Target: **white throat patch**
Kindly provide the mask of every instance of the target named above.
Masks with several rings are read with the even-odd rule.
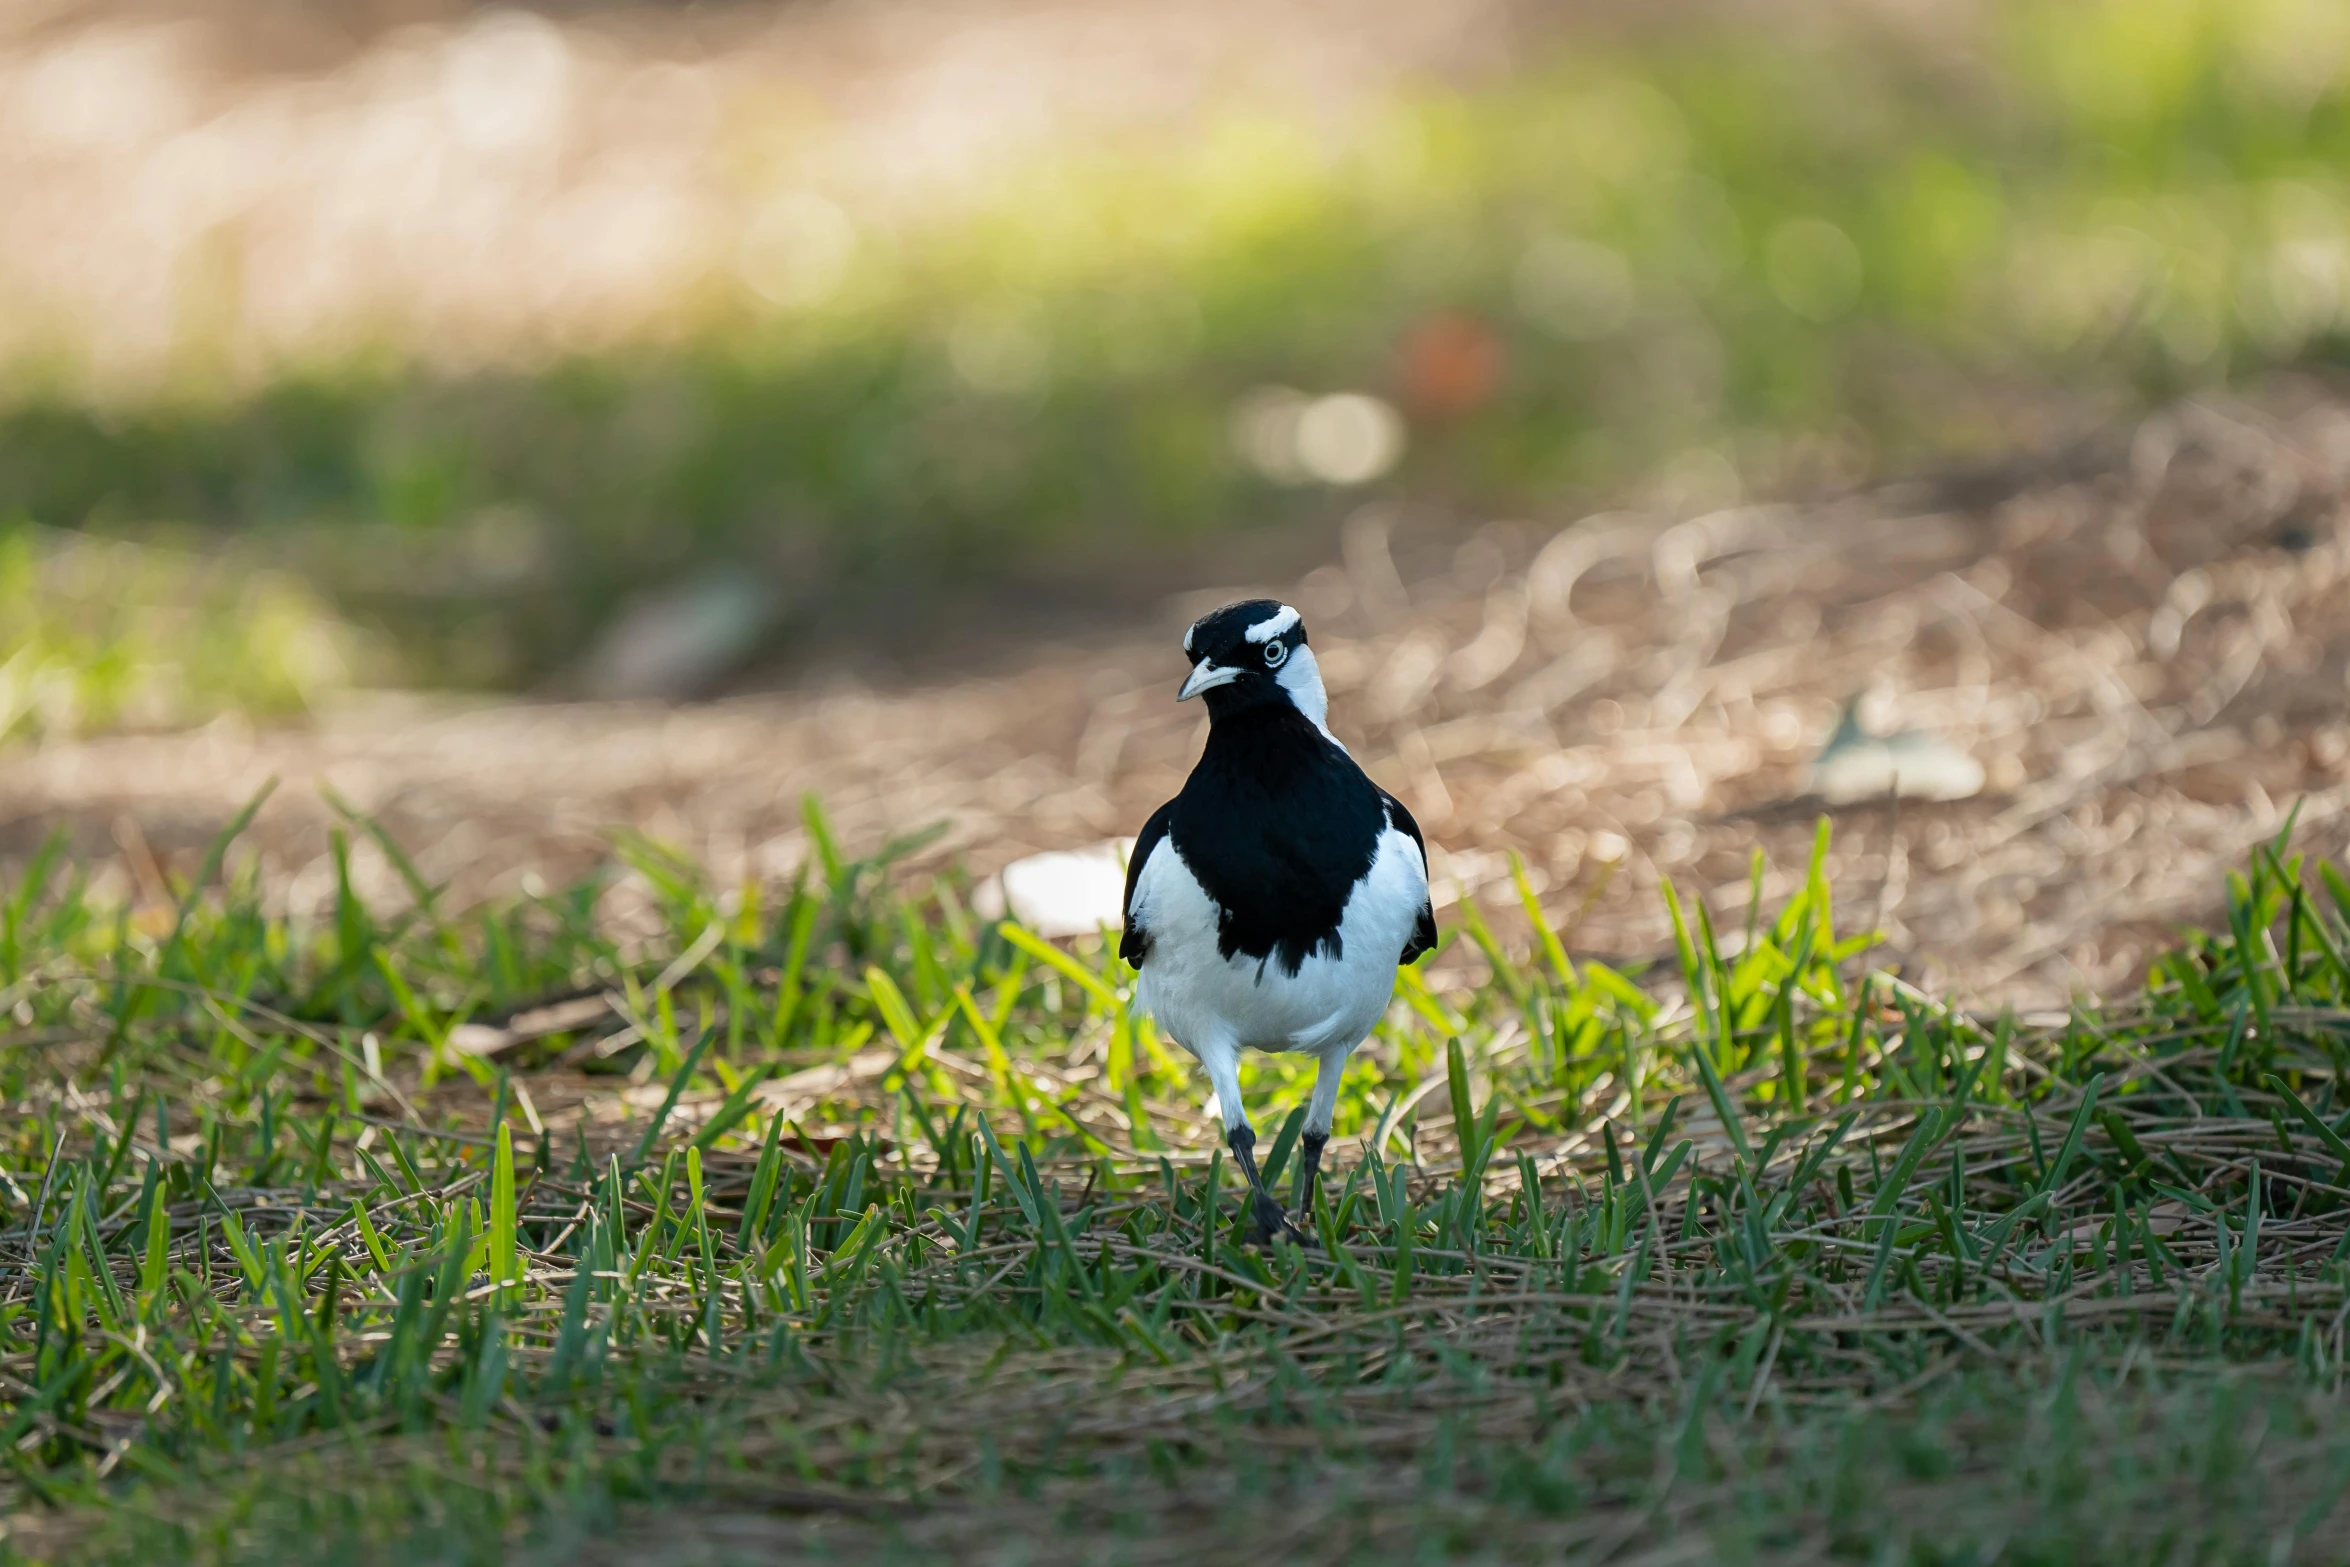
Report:
[[[1316,659],[1310,646],[1301,644],[1294,648],[1286,661],[1273,676],[1288,695],[1292,705],[1308,718],[1327,739],[1344,749],[1327,727],[1328,698]]]

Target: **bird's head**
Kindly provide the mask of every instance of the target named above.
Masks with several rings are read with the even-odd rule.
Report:
[[[1327,696],[1298,611],[1271,599],[1253,599],[1224,606],[1197,620],[1184,635],[1184,650],[1193,667],[1177,693],[1179,701],[1203,695],[1213,720],[1268,703],[1287,703],[1326,732]]]

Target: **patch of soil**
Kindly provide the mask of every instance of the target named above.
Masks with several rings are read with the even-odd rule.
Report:
[[[1173,702],[1181,625],[1217,599],[1270,590],[1301,606],[1332,688],[1334,729],[1427,827],[1445,900],[1472,897],[1505,927],[1514,917],[1513,854],[1578,953],[1653,959],[1668,949],[1659,881],[1700,893],[1733,942],[1747,916],[1750,857],[1765,854],[1764,903],[1777,904],[1800,877],[1817,815],[1830,815],[1840,925],[1878,924],[1916,977],[1980,1000],[2038,1007],[2128,984],[2180,924],[2212,918],[2228,871],[2299,806],[2297,842],[2320,854],[2350,849],[2350,399],[2296,381],[2247,401],[2192,401],[1999,491],[1922,484],[1688,517],[1608,513],[1557,530],[1494,523],[1431,566],[1392,546],[1392,516],[1369,508],[1348,523],[1341,558],[1303,578],[1169,601],[1150,625],[1031,648],[982,670],[881,691],[840,676],[704,706],[452,705],[386,698],[283,732],[239,727],[50,744],[0,755],[0,850],[17,857],[58,826],[124,895],[160,900],[163,868],[192,873],[210,836],[269,778],[281,780],[253,836],[290,904],[316,907],[332,893],[323,785],[385,820],[428,874],[469,899],[576,875],[605,857],[612,828],[635,827],[701,855],[721,881],[788,876],[807,854],[800,799],[814,794],[855,851],[936,821],[949,829],[920,859],[988,872],[1019,854],[1130,833],[1180,783],[1200,740],[1202,714]],[[1879,726],[1927,729],[1982,763],[1987,787],[1961,801],[1877,800],[1830,809],[1806,797],[1809,765],[1849,697]],[[372,895],[399,900],[391,869],[363,849],[358,874]]]

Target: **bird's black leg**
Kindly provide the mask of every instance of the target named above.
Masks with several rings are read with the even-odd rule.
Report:
[[[1301,1161],[1296,1182],[1296,1204],[1299,1222],[1306,1225],[1312,1225],[1312,1208],[1320,1160],[1328,1140],[1328,1133],[1308,1130],[1302,1136],[1300,1154]]]
[[[1254,1153],[1255,1135],[1252,1128],[1244,1120],[1228,1131],[1228,1146],[1246,1178],[1250,1190],[1254,1223],[1253,1240],[1264,1244],[1285,1233],[1295,1235],[1296,1231],[1277,1202],[1264,1190]]]

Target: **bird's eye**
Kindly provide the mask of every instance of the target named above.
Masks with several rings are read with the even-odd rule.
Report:
[[[1289,647],[1283,641],[1275,640],[1266,644],[1263,655],[1264,661],[1268,668],[1278,668],[1285,662],[1289,654]]]

